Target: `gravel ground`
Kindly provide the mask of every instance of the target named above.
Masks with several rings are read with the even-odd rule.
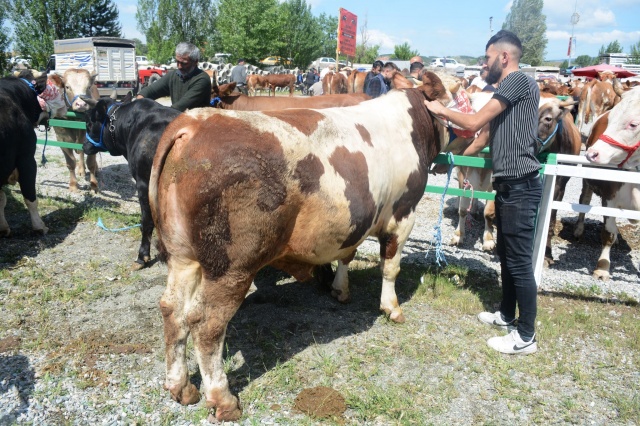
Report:
[[[90,309],[56,303],[51,306],[51,324],[34,324],[29,315],[22,317],[11,312],[3,313],[4,320],[16,327],[14,332],[0,338],[0,425],[14,424],[53,425],[70,423],[84,425],[170,424],[174,425],[193,424],[192,417],[201,407],[182,407],[172,401],[162,389],[164,361],[161,318],[156,307],[166,280],[166,266],[158,263],[137,273],[128,288],[119,287],[90,304]],[[69,233],[62,233],[50,214],[44,218],[51,231],[40,243],[33,243],[25,227],[14,229],[18,235],[2,243],[8,247],[27,239],[30,248],[19,264],[0,267],[48,268],[56,285],[66,286],[73,276],[91,276],[94,281],[106,285],[125,280],[123,271],[133,262],[139,241],[120,233],[109,233],[88,222],[81,222]],[[560,211],[553,247],[556,264],[544,272],[540,291],[569,294],[586,290],[610,299],[618,296],[640,300],[639,255],[636,227],[628,225],[621,226],[621,240],[612,250],[612,279],[606,283],[590,277],[600,252],[599,233],[602,220],[598,217],[587,217],[584,241],[576,243],[572,236],[576,215]],[[88,195],[86,183],[83,191],[69,195],[63,158],[58,148],[47,148],[49,164],[38,171],[38,192],[43,195],[71,200],[75,203],[97,200],[122,212],[137,213],[138,204],[126,163],[122,157],[101,156],[100,195]],[[442,240],[447,243],[451,239],[457,219],[457,199],[448,196],[442,205],[440,195],[426,193],[419,205],[417,222],[404,251],[404,264],[430,265],[434,263],[434,228],[442,208]],[[498,276],[499,265],[495,255],[480,251],[482,223],[473,219],[468,229],[467,240],[462,247],[442,246],[447,261]],[[525,411],[515,416],[505,407],[460,400],[453,404],[446,414],[433,420],[437,424],[470,424],[477,414],[495,411],[494,424],[527,424]],[[55,352],[30,351],[21,339],[29,337],[31,327],[48,327],[49,338],[66,342],[58,349],[61,353],[76,345],[94,345],[93,357],[55,363]],[[577,178],[568,183],[565,201],[577,201],[581,183]],[[52,373],[74,369],[80,371],[81,379],[94,383],[85,387],[77,386],[78,378]],[[377,255],[378,247],[372,239],[363,244],[359,253]],[[278,424],[275,418],[243,419],[242,424]],[[320,315],[318,328],[335,329],[337,323]],[[430,176],[430,184],[445,185],[446,175]],[[0,279],[2,294],[11,294],[11,282]],[[282,408],[295,425],[301,415]],[[235,323],[240,328],[248,313],[241,310]],[[245,309],[259,312],[267,306],[257,304]],[[607,416],[596,416],[596,424],[607,423]],[[233,357],[252,356],[243,350]],[[483,383],[475,383],[470,390],[482,388]],[[327,305],[327,313],[335,311],[334,305]],[[90,269],[91,264],[99,264],[98,271]],[[35,157],[40,159],[41,147]]]

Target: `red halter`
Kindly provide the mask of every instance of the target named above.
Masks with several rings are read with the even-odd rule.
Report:
[[[608,136],[603,134],[598,139],[606,143],[617,147],[622,149],[628,153],[626,158],[618,165],[618,168],[622,168],[623,166],[635,152],[640,146],[640,140],[634,146],[628,146],[620,143]]]

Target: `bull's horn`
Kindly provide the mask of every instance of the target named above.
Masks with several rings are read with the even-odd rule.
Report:
[[[94,107],[97,105],[98,101],[92,98],[84,98],[83,100],[89,105],[93,108]]]

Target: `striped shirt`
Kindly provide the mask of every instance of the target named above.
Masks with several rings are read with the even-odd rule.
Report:
[[[493,167],[493,176],[497,181],[518,179],[537,171],[542,167],[536,157],[537,152],[536,138],[538,129],[539,88],[533,79],[518,71],[513,71],[500,84],[492,97],[507,105],[506,109],[492,120],[490,126],[490,144]]]

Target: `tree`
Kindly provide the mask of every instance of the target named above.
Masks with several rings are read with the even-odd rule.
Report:
[[[132,38],[132,39],[135,43],[136,54],[139,55],[146,55],[148,54],[148,50],[147,45],[137,38]]]
[[[357,43],[356,48],[356,54],[354,62],[359,63],[363,63],[372,64],[376,60],[379,55],[378,50],[379,52],[380,45],[369,46],[368,21],[366,14],[363,21],[363,23],[360,28],[360,43]]]
[[[81,35],[85,37],[102,36],[121,37],[121,26],[119,22],[119,13],[115,4],[110,0],[91,0],[86,2],[84,16],[80,18],[81,31]]]
[[[81,33],[81,28],[77,20],[70,19],[70,16],[85,16],[86,0],[41,0],[37,1],[27,0],[12,0],[13,5],[10,9],[11,22],[14,28],[14,48],[23,55],[31,57],[33,68],[44,67],[53,51],[53,40],[80,37]]]
[[[304,68],[316,57],[321,50],[321,29],[318,22],[311,13],[311,6],[306,4],[306,0],[288,0],[281,5],[286,21],[283,29],[284,35],[283,39],[288,41],[284,47],[284,52],[278,52],[281,56],[293,58],[293,65]]]
[[[577,65],[581,67],[585,67],[593,64],[594,61],[593,58],[588,55],[579,55],[574,61],[575,65]]]
[[[604,54],[615,53],[622,53],[623,49],[620,43],[616,40],[613,40],[615,41],[609,43],[606,48],[603,44],[601,47],[598,56],[603,56]]]
[[[216,17],[217,12],[213,0],[138,0],[138,5],[136,16],[138,28],[146,37],[148,49],[148,55],[154,62],[165,63],[173,57],[176,45],[180,42],[186,41],[192,43],[206,52],[210,51],[212,43],[215,37]]]
[[[317,56],[324,56],[335,57],[337,48],[337,40],[338,18],[337,16],[331,16],[324,13],[318,16],[317,21],[321,31],[320,42],[321,46]]]
[[[568,62],[569,61],[565,60],[560,64],[560,68],[562,69],[566,69],[569,65],[568,66]]]
[[[414,56],[418,56],[419,52],[416,50],[411,50],[409,44],[406,42],[401,45],[394,46],[394,56],[399,60],[409,60]]]
[[[523,55],[519,62],[530,63],[534,67],[542,64],[548,40],[545,35],[546,31],[546,16],[542,14],[543,0],[514,0],[511,9],[504,22],[502,28],[510,31],[516,34],[521,41],[523,48]]]
[[[5,22],[8,18],[9,13],[9,9],[8,0],[0,0],[0,74],[4,74],[10,70],[11,66],[8,61],[9,57],[8,51],[11,40],[10,35],[9,37],[10,32],[7,27],[4,26]]]
[[[632,45],[631,45],[629,50],[630,54],[628,61],[629,63],[636,64],[640,64],[640,42],[639,40],[636,44]]]
[[[252,63],[256,63],[266,55],[275,54],[284,48],[284,42],[278,40],[279,14],[279,4],[277,0],[219,0],[219,13],[217,21],[217,28],[222,49],[226,52],[232,54],[234,59],[241,57]]]

